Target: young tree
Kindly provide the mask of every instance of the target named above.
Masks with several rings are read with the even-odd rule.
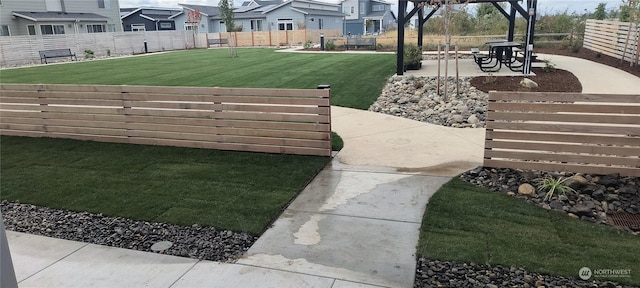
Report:
[[[220,0],[219,4],[218,4],[220,11],[221,20],[225,23],[227,33],[233,31],[235,27],[234,18],[233,4],[232,0]]]
[[[593,14],[593,18],[599,20],[603,20],[605,19],[607,15],[606,8],[606,3],[604,2],[600,3],[599,3],[594,13]]]
[[[229,54],[231,58],[237,57],[237,53],[235,49],[235,40],[233,36],[233,31],[237,31],[234,21],[233,0],[220,0],[219,4],[218,4],[220,12],[221,20],[225,22],[226,30],[228,32],[229,50]]]
[[[196,48],[196,35],[198,34],[198,30],[202,16],[201,12],[197,9],[193,10],[189,10],[187,13],[187,20],[186,22],[191,25],[192,30],[193,34],[193,38],[194,48]]]

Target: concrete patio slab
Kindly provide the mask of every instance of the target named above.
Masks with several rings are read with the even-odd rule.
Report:
[[[88,244],[86,243],[69,241],[58,239],[10,231],[6,231],[7,239],[12,257],[16,278],[19,283],[24,280],[32,276],[42,270],[54,264],[61,259],[73,253]]]
[[[198,259],[193,259],[111,247],[80,243],[85,246],[66,257],[62,258],[47,268],[19,283],[19,287],[163,287],[169,287],[197,263]],[[25,253],[33,250],[33,257],[38,258],[40,254],[39,248],[20,252]],[[41,244],[50,242],[52,238],[45,237],[47,241],[41,241]],[[73,243],[78,242],[66,241]]]
[[[332,288],[335,280],[330,278],[326,278],[294,273],[289,272],[243,265],[222,263],[209,261],[201,261],[194,266],[191,270],[184,275],[171,287],[174,288],[206,287],[213,288],[218,287],[222,288],[233,287],[253,287],[276,288],[303,288],[307,287],[320,288]]]
[[[338,160],[344,164],[362,166],[394,167],[403,172],[420,173],[429,175],[452,176],[481,165],[483,158],[485,129],[464,129],[444,127],[390,115],[341,107],[332,106],[332,129],[338,133],[344,141],[344,147],[337,156]]]

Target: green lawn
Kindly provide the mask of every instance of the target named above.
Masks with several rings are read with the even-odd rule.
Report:
[[[567,276],[577,278],[579,269],[583,267],[594,269],[632,269],[631,278],[613,278],[608,280],[637,285],[640,283],[640,237],[613,228],[572,219],[563,213],[543,209],[518,199],[473,186],[458,178],[455,178],[440,189],[430,200],[423,220],[418,251],[418,255],[436,259],[451,260],[461,262],[487,263],[521,267],[533,272]]]
[[[258,235],[324,166],[330,159],[325,157],[282,155],[168,147],[104,143],[61,139],[14,137],[2,136],[0,142],[0,198],[54,208],[93,212],[139,220],[163,222],[189,226],[194,224],[238,231],[245,231]]]
[[[320,84],[330,84],[332,88],[332,104],[366,110],[377,99],[386,80],[395,73],[395,56],[388,54],[349,54],[343,53],[319,54],[297,53],[279,53],[272,49],[247,48],[237,50],[239,58],[230,58],[228,49],[212,49],[192,50],[161,53],[140,57],[131,57],[98,61],[87,61],[57,65],[47,65],[28,68],[1,70],[0,75],[0,83],[30,83],[135,85],[178,86],[284,88],[305,88],[314,89]]]

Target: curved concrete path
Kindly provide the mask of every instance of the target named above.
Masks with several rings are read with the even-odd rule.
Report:
[[[8,231],[8,239],[20,287],[312,287],[331,288],[354,287],[413,287],[416,245],[422,216],[429,197],[452,176],[480,164],[482,160],[484,129],[453,129],[371,112],[332,106],[333,129],[344,139],[345,146],[330,165],[314,179],[238,263],[232,264],[198,260],[69,241]],[[581,80],[585,93],[639,93],[640,79],[628,73],[586,60],[554,55],[548,58],[559,68],[571,71]]]

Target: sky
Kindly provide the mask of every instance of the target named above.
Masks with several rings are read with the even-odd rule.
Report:
[[[581,14],[586,10],[589,12],[593,12],[599,3],[606,3],[607,10],[617,9],[620,6],[621,0],[538,0],[538,9],[542,15],[543,14],[566,11],[570,14],[574,12]],[[146,6],[174,8],[179,7],[177,3],[217,6],[219,0],[120,0],[119,2],[121,8]],[[335,3],[339,2],[339,0],[318,0],[321,1]],[[236,5],[240,5],[241,0],[236,0]],[[389,2],[397,2],[397,0],[385,0]],[[395,12],[398,8],[393,8]]]

